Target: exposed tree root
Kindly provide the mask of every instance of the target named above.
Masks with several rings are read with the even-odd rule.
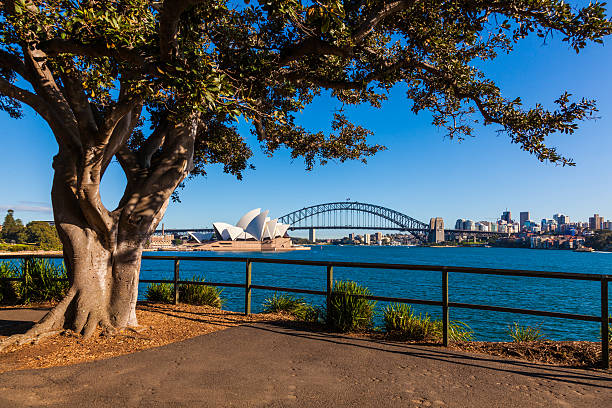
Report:
[[[98,327],[102,327],[102,335],[113,335],[121,331],[110,324],[110,320],[107,315],[89,299],[79,294],[77,290],[73,287],[68,292],[65,298],[51,310],[37,323],[25,333],[21,334],[15,334],[0,342],[0,352],[11,346],[17,346],[29,343],[36,343],[43,339],[68,330],[78,335],[82,334],[83,338],[87,338],[91,337]],[[136,333],[139,328],[129,328]]]

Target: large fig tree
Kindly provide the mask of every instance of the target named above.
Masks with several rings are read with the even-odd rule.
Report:
[[[295,113],[305,109],[323,91],[344,105],[365,104],[381,108],[390,89],[402,82],[412,112],[431,111],[434,124],[445,129],[450,137],[462,138],[473,134],[473,123],[493,124],[519,146],[541,160],[565,165],[574,163],[546,144],[544,139],[552,133],[573,133],[577,122],[591,116],[596,109],[593,100],[574,100],[564,92],[550,111],[539,105],[526,109],[516,95],[507,96],[478,68],[501,53],[511,52],[516,43],[531,34],[543,39],[555,35],[577,52],[591,42],[600,42],[612,29],[602,4],[592,3],[579,9],[559,0],[344,0],[270,0],[239,3],[222,0],[0,0],[0,108],[13,118],[22,117],[22,103],[30,107],[46,121],[59,147],[53,163],[52,204],[71,284],[67,297],[25,335],[10,341],[15,342],[67,327],[88,336],[99,326],[110,332],[137,324],[135,311],[141,256],[144,243],[157,226],[176,188],[190,175],[202,174],[209,163],[223,163],[225,171],[239,176],[249,164],[250,149],[234,125],[237,119],[247,120],[265,153],[288,147],[294,157],[304,157],[307,168],[331,160],[363,159],[383,148],[366,142],[369,131],[350,122],[340,109],[332,118],[330,134],[303,128],[295,122]],[[111,161],[117,159],[128,181],[117,209],[107,209],[100,198],[100,183]]]

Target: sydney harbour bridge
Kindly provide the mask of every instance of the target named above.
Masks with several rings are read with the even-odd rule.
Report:
[[[429,240],[439,241],[440,233],[437,239],[432,239],[432,233],[435,237],[435,230],[443,227],[434,217],[428,224],[395,210],[378,205],[353,201],[341,201],[314,205],[291,212],[278,218],[278,221],[290,225],[290,230],[309,230],[312,241],[316,230],[384,230],[410,233],[422,241]],[[448,237],[458,234],[466,234],[470,236],[492,236],[507,235],[507,233],[483,231],[444,229],[443,236]],[[203,228],[201,229],[166,229],[166,233],[209,232],[213,229]]]

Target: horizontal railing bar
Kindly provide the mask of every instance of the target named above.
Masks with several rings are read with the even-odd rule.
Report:
[[[601,322],[601,317],[597,316],[566,313],[535,310],[517,308],[513,308],[496,306],[472,304],[453,302],[449,302],[449,307],[473,309],[520,314],[533,315],[558,318],[587,321]],[[612,321],[612,319],[608,320]]]
[[[300,289],[280,287],[261,285],[253,285],[252,283],[251,287],[252,289],[271,290],[282,292],[304,293],[305,294],[320,295],[325,296],[327,292],[316,290]]]
[[[231,287],[244,288],[246,284],[234,283],[215,282],[203,281],[178,281],[178,284],[190,284],[197,285],[212,286]]]
[[[173,281],[172,280],[156,279],[141,279],[140,278],[139,283],[173,283]]]
[[[161,256],[143,255],[142,259],[153,260],[215,261],[220,262],[244,262],[249,261],[257,263],[280,264],[300,265],[309,266],[328,266],[362,268],[375,269],[387,269],[421,271],[441,271],[478,274],[508,276],[519,276],[558,279],[583,280],[592,281],[608,281],[612,280],[612,276],[604,274],[590,274],[525,270],[501,269],[432,265],[395,264],[335,261],[298,260],[282,259],[236,257],[210,257],[188,256]],[[62,258],[62,255],[14,255],[0,255],[0,259],[39,258]]]

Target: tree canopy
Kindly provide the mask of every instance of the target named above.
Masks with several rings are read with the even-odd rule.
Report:
[[[252,151],[233,124],[236,117],[247,118],[265,151],[270,153],[285,145],[295,157],[304,156],[308,168],[330,159],[363,159],[383,148],[366,142],[369,130],[350,122],[340,110],[333,117],[331,135],[305,129],[295,123],[295,115],[325,89],[345,105],[365,103],[380,108],[394,84],[405,83],[412,111],[431,110],[434,124],[444,128],[451,137],[460,138],[474,134],[474,123],[495,124],[523,149],[540,159],[562,164],[574,164],[545,143],[550,133],[573,133],[578,121],[589,117],[597,110],[593,100],[575,99],[561,90],[556,109],[549,112],[541,104],[526,109],[517,95],[506,96],[476,65],[511,51],[517,42],[532,34],[545,39],[556,33],[575,52],[611,33],[612,26],[602,3],[591,3],[581,9],[557,0],[339,1],[310,2],[293,0],[245,1],[243,6],[221,0],[181,0],[175,1],[125,0],[119,1],[19,0],[1,1],[0,64],[0,107],[14,117],[21,116],[20,103],[30,104],[54,129],[58,142],[76,150],[83,149],[82,131],[97,134],[96,143],[108,147],[103,154],[105,163],[115,154],[128,174],[154,166],[169,143],[168,127],[177,117],[192,118],[195,111],[201,124],[196,141],[192,174],[203,174],[208,163],[223,163],[225,171],[239,175],[247,166]],[[124,140],[113,139],[113,131],[127,112],[143,105],[149,115],[138,114],[122,124],[133,129]],[[45,61],[40,69],[33,68],[32,61]],[[62,120],[67,111],[71,121]]]

